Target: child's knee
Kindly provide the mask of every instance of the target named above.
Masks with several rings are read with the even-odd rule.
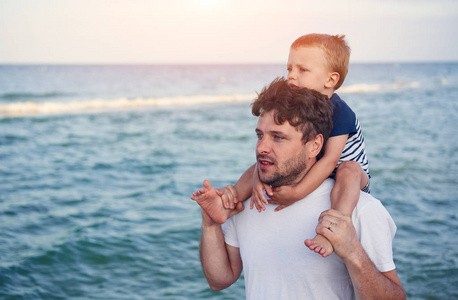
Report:
[[[354,161],[343,161],[338,167],[336,173],[336,179],[337,177],[350,178],[355,178],[353,179],[361,178],[362,169],[359,163],[358,163]]]

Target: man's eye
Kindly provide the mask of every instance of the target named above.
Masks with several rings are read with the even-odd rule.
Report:
[[[282,140],[283,138],[283,137],[276,135],[275,138],[277,140]]]
[[[291,66],[290,68],[289,66],[287,69],[288,72],[291,72],[292,70]]]
[[[258,133],[257,135],[256,133],[257,138],[260,139],[261,139],[263,135]]]

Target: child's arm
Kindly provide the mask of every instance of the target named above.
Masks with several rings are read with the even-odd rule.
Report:
[[[258,165],[254,164],[248,169],[244,172],[235,185],[236,186],[229,185],[217,190],[218,195],[222,198],[223,203],[223,207],[233,209],[238,202],[242,202],[251,197],[250,209],[252,209],[255,204],[258,210],[258,211],[265,210],[264,204],[268,204],[268,203],[264,196],[263,190],[266,189],[266,191],[270,196],[272,192],[270,186],[265,185],[260,182],[256,169]]]
[[[348,137],[348,134],[331,137],[327,140],[325,147],[325,151],[323,157],[315,163],[303,179],[294,187],[286,187],[284,186],[273,189],[273,193],[272,200],[268,202],[281,205],[276,208],[276,211],[280,210],[307,196],[322,184],[329,176],[335,168],[338,162]]]
[[[265,205],[269,204],[265,197],[264,190],[268,196],[272,196],[272,188],[267,184],[262,183],[259,178],[259,176],[257,170],[257,165],[255,165],[252,181],[253,184],[250,205],[250,209],[254,209],[253,208],[255,205],[258,212],[260,212],[265,209]]]
[[[216,190],[218,194],[222,199],[224,208],[230,209],[235,207],[236,203],[245,201],[247,199],[251,196],[253,185],[252,179],[254,171],[256,167],[256,164],[254,164],[244,172],[237,182],[234,186],[230,185],[224,187]]]
[[[234,202],[242,202],[251,197],[253,186],[253,173],[256,167],[256,163],[246,170],[235,184],[235,188],[237,192],[237,200]]]

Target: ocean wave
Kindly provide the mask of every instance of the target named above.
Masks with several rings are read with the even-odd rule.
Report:
[[[341,87],[338,91],[340,93],[356,93],[377,92],[390,91],[402,89],[417,88],[421,87],[419,82],[408,82],[400,81],[392,84],[355,84]]]
[[[57,92],[33,93],[19,92],[17,93],[5,93],[0,95],[0,99],[11,100],[23,99],[38,98],[52,98],[68,96],[71,95],[67,93]]]
[[[129,99],[125,98],[115,99],[98,99],[85,101],[69,102],[33,102],[29,101],[4,104],[0,104],[0,117],[9,117],[46,114],[55,114],[93,110],[104,110],[130,108],[153,106],[177,106],[192,105],[210,103],[237,102],[253,100],[257,94],[233,94],[231,95],[210,95],[186,96],[163,98],[141,98]]]
[[[251,101],[256,98],[256,94],[232,94],[228,95],[206,95],[184,96],[161,98],[138,98],[98,99],[82,101],[68,102],[37,102],[29,101],[0,104],[0,117],[10,117],[45,114],[56,114],[85,111],[121,109],[128,108],[155,106],[180,106],[213,103]],[[400,82],[402,81],[391,84],[355,84],[342,87],[337,91],[340,93],[361,93],[390,91],[409,88],[420,88],[420,82]],[[23,93],[0,95],[4,98],[9,97],[10,100],[19,99],[26,97],[38,98],[43,97],[55,97],[62,96],[65,94],[57,93],[31,94]]]

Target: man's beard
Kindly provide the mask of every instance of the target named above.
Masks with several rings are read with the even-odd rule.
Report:
[[[291,158],[285,162],[279,167],[275,159],[269,158],[271,160],[277,165],[279,170],[270,176],[270,178],[263,178],[260,170],[258,167],[258,176],[260,181],[271,186],[271,187],[286,186],[294,184],[299,182],[303,178],[299,178],[306,168],[305,154],[301,152],[295,157]],[[258,155],[258,162],[261,156],[262,159],[263,155]]]

